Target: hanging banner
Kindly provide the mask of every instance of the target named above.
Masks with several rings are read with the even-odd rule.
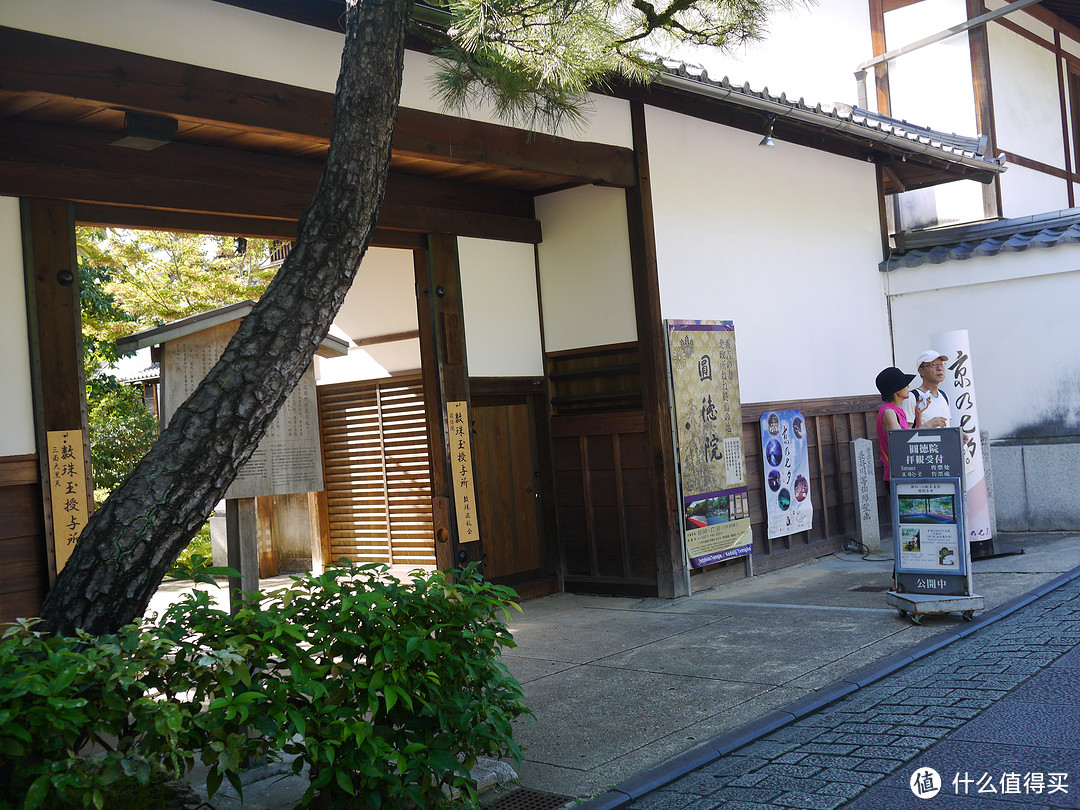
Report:
[[[951,410],[951,424],[960,428],[964,465],[965,489],[965,519],[966,535],[970,543],[992,540],[989,512],[988,496],[983,459],[983,451],[978,420],[974,378],[967,329],[931,335],[931,346],[949,357],[946,366],[946,377],[940,387],[947,393]]]
[[[810,478],[805,419],[798,410],[765,412],[760,419],[762,455],[764,460],[765,500],[768,518],[768,538],[774,538],[810,530],[812,526],[813,508],[810,496]]]
[[[670,320],[666,323],[675,407],[676,433],[686,544],[691,567],[700,567],[751,553],[752,540],[742,438],[742,424],[736,355],[734,325],[729,321],[684,321]]]

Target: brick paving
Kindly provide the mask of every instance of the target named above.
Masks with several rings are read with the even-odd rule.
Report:
[[[1080,808],[1080,592],[1078,578],[1004,618],[824,708],[628,804],[629,810],[763,810],[767,808],[872,810],[917,807],[1008,808],[1019,807]],[[1004,777],[1011,773],[1044,774],[1037,767],[1068,774],[1067,790],[1023,789]],[[908,785],[912,772],[927,767],[941,768],[942,794],[929,801],[915,795]],[[972,780],[985,774],[1000,782],[993,795],[951,780],[969,772]]]

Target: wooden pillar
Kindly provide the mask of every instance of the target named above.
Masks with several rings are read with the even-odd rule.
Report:
[[[656,540],[657,586],[659,596],[667,598],[689,595],[688,576],[681,532],[681,509],[678,501],[670,403],[667,378],[666,343],[661,313],[644,104],[631,101],[631,118],[638,182],[626,192],[628,229],[641,376],[650,483],[656,508],[656,523],[653,534]]]
[[[465,542],[459,535],[452,477],[455,463],[452,458],[447,419],[447,403],[459,402],[469,403],[469,388],[463,311],[456,237],[444,234],[430,234],[426,251],[413,253],[418,303],[418,320],[424,393],[428,416],[428,432],[431,451],[433,514],[436,541],[435,546],[437,566],[443,570],[460,567],[468,562],[483,560],[480,541]],[[468,458],[468,467],[472,469],[472,459]]]
[[[79,281],[76,256],[73,205],[66,201],[23,199],[20,204],[36,436],[41,472],[50,585],[57,575],[57,549],[53,518],[54,512],[51,491],[53,470],[47,449],[49,434],[64,431],[81,436],[83,465],[80,471],[86,517],[93,512],[93,486],[91,473],[82,348]],[[59,554],[61,567],[69,552]]]
[[[234,614],[245,604],[241,594],[256,590],[259,586],[259,560],[256,498],[248,498],[226,499],[226,525],[228,566],[239,572],[241,577],[229,577],[230,612]]]

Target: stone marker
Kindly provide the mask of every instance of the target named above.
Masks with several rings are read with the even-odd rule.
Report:
[[[873,444],[869,439],[858,438],[850,442],[849,447],[851,463],[853,491],[855,498],[855,507],[857,539],[872,552],[881,552],[880,528],[877,504],[876,479],[874,467]]]
[[[989,520],[991,533],[991,538],[997,537],[998,531],[996,518],[995,499],[992,470],[990,441],[988,431],[980,431],[980,442],[983,457],[988,503]]]

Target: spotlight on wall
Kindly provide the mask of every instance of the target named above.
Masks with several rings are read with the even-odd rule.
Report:
[[[759,147],[770,148],[774,148],[776,144],[775,143],[772,136],[773,132],[773,127],[776,119],[776,115],[769,115],[766,120],[766,127],[763,139],[758,143]]]
[[[177,120],[170,118],[126,111],[124,136],[114,141],[110,145],[119,146],[146,151],[152,150],[171,142],[177,130]]]

